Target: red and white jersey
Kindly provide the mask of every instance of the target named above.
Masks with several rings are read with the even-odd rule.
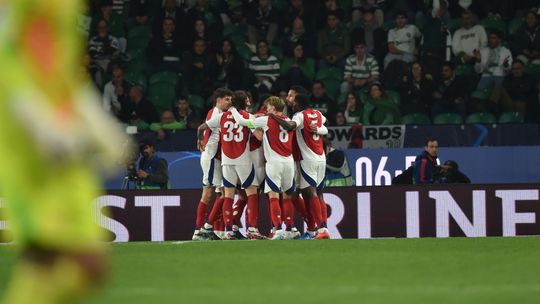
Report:
[[[229,111],[222,114],[219,124],[220,124],[222,159],[222,165],[248,165],[252,163],[250,152],[250,139],[252,136],[251,132],[248,128],[237,123],[234,118],[232,113]],[[240,115],[245,119],[254,119],[254,116],[244,111],[239,111]]]
[[[211,126],[207,123],[216,117],[221,115],[222,111],[217,107],[213,107],[215,108],[210,109],[206,117],[206,122],[209,127],[205,130],[204,134],[204,138],[203,138],[205,146],[205,150],[201,154],[201,159],[211,159],[217,156],[219,148],[220,135],[219,134],[219,125],[213,125]]]
[[[309,108],[295,114],[292,120],[297,123],[296,138],[301,155],[302,160],[321,161],[326,161],[323,145],[323,137],[319,134],[312,133],[310,130],[310,125],[315,125],[319,128],[323,128],[323,130],[328,130],[323,125],[326,121],[326,119],[319,111]]]
[[[253,124],[254,128],[262,128],[264,132],[263,142],[264,156],[268,163],[277,162],[293,162],[292,151],[293,131],[288,131],[281,127],[276,120],[268,116],[263,116],[254,119]],[[289,121],[290,119],[283,115],[278,116],[285,120]]]

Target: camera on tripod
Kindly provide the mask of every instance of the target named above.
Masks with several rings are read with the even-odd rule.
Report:
[[[140,145],[137,150],[133,147],[129,147],[125,149],[126,156],[125,158],[126,174],[124,178],[121,190],[126,190],[130,189],[130,184],[133,184],[133,188],[137,188],[140,180],[137,174],[137,168],[136,163],[139,158],[140,153],[144,150],[145,145]]]

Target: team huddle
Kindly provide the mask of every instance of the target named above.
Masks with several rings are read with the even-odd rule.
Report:
[[[299,93],[302,88],[292,87],[287,96],[287,105],[294,113],[292,119],[284,115],[285,103],[282,99],[274,96],[267,98],[259,112],[254,115],[245,111],[251,104],[250,96],[243,91],[233,92],[224,88],[217,89],[214,95],[216,105],[207,113],[206,120],[198,129],[198,147],[201,152],[201,166],[203,173],[203,189],[197,212],[196,227],[192,240],[202,240],[221,239],[230,240],[247,238],[252,239],[326,239],[330,238],[326,224],[327,218],[327,208],[322,195],[326,164],[323,142],[323,136],[329,132],[324,125],[326,118],[318,111],[309,108],[309,99],[307,95]],[[271,227],[269,236],[262,235],[258,230],[259,202],[259,192],[268,196]],[[302,236],[294,224],[294,214],[295,208],[307,225],[306,231]],[[246,208],[246,238],[239,232],[240,220]],[[209,204],[215,192],[216,199],[209,213]],[[237,193],[238,199],[234,203],[234,198]]]

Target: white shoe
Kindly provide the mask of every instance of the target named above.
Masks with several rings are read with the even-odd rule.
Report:
[[[220,231],[214,230],[214,233],[222,240],[226,240],[227,238],[225,231]]]
[[[195,230],[194,235],[193,233],[192,240],[195,241],[202,241],[207,239],[205,238],[201,235],[200,236],[200,232],[199,230]]]
[[[285,234],[286,234],[284,230],[280,229],[281,230],[276,230],[273,235],[272,240],[283,240],[287,238],[285,238]]]
[[[260,233],[257,228],[251,227],[249,227],[246,234],[247,238],[253,240],[261,240],[266,239],[268,238],[261,234]]]
[[[293,227],[291,230],[292,235],[293,237],[291,238],[294,238],[292,239],[297,238],[301,236],[301,234],[296,227]]]

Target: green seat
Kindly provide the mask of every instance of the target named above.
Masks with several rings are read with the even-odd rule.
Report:
[[[128,38],[127,45],[127,47],[129,51],[134,50],[146,50],[148,46],[150,41],[150,37],[136,37],[132,38]]]
[[[158,82],[150,85],[148,96],[149,100],[154,104],[158,113],[162,113],[164,111],[171,109],[175,101],[176,93],[175,86],[165,82]]]
[[[483,100],[489,99],[489,98],[491,94],[491,90],[487,89],[478,89],[474,91],[473,91],[471,95],[471,99],[472,98]]]
[[[147,81],[145,75],[142,73],[132,72],[125,74],[125,79],[129,82],[134,85],[140,85],[144,87],[145,89],[147,86]]]
[[[497,122],[496,116],[492,114],[487,112],[476,112],[478,113],[473,113],[468,116],[467,116],[466,120],[465,120],[467,124],[492,124]]]
[[[159,72],[150,76],[149,81],[150,85],[156,84],[159,83],[165,83],[169,84],[175,87],[178,81],[178,76],[176,73],[170,72]]]
[[[244,61],[248,62],[254,54],[247,46],[243,45],[239,46],[235,46],[237,47],[237,51],[239,55]]]
[[[270,49],[270,54],[274,55],[276,57],[280,60],[283,58],[283,52],[281,47],[277,45],[272,45],[268,48]]]
[[[382,27],[383,29],[384,30],[388,32],[391,29],[395,26],[395,22],[393,18],[390,20],[388,20],[384,22]]]
[[[130,63],[134,61],[146,61],[146,49],[144,48],[128,48],[127,52],[126,52],[130,58]]]
[[[463,122],[463,118],[459,114],[453,113],[441,113],[433,118],[433,123],[436,124],[462,124]]]
[[[332,68],[321,69],[317,72],[316,76],[316,80],[323,80],[332,79],[342,81],[344,72],[340,69],[339,68],[331,67]]]
[[[539,77],[540,75],[540,65],[538,64],[528,63],[525,67],[524,72],[528,74],[532,75],[536,77]]]
[[[480,20],[479,24],[483,26],[486,30],[487,31],[494,30],[494,29],[499,31],[504,35],[506,31],[506,22],[500,19],[489,18],[485,18],[481,20]]]
[[[505,112],[501,114],[498,119],[498,123],[504,124],[505,123],[522,123],[524,122],[524,118],[522,114],[518,112]]]
[[[394,102],[395,103],[399,106],[400,104],[400,96],[398,92],[393,90],[386,90],[385,92]]]
[[[142,60],[133,60],[135,61],[130,61],[127,65],[125,69],[125,73],[131,73],[129,74],[138,73],[143,73],[146,69],[146,62]]]
[[[340,93],[340,91],[341,81],[339,80],[329,78],[329,79],[322,80],[325,86],[325,90],[327,95],[333,100],[337,99]]]
[[[455,69],[455,74],[458,75],[471,75],[475,74],[475,72],[473,66],[466,64],[459,64],[461,65],[457,65]]]
[[[449,21],[447,25],[449,30],[452,34],[459,28],[461,27],[461,19],[458,18],[454,18]]]
[[[205,106],[205,102],[204,98],[198,95],[190,95],[187,100],[189,105],[194,109],[198,110],[198,111],[202,110]]]
[[[410,114],[404,115],[401,120],[402,124],[408,125],[421,124],[431,124],[431,122],[430,118],[426,114],[420,113],[412,113]]]
[[[509,35],[513,35],[516,33],[520,26],[523,26],[521,25],[525,24],[525,20],[521,17],[516,17],[509,22],[508,27],[508,33]]]
[[[230,23],[230,24],[225,25],[223,31],[223,37],[229,38],[235,36],[243,36],[247,31],[247,26],[244,24],[234,24]]]
[[[346,92],[341,92],[338,97],[337,100],[339,106],[346,106],[347,101],[347,97],[348,93]]]

